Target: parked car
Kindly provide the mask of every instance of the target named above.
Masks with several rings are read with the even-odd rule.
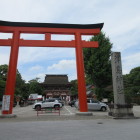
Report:
[[[64,105],[64,101],[60,98],[51,98],[54,99],[58,100],[58,102],[62,104],[63,107]]]
[[[34,103],[33,108],[33,109],[37,110],[41,110],[43,108],[57,108],[62,107],[62,106],[61,102],[60,104],[58,100],[54,99],[47,99],[47,100],[40,102]]]
[[[106,111],[107,109],[107,105],[106,104],[94,99],[87,99],[87,102],[88,110],[97,110]],[[77,100],[75,103],[75,107],[79,109],[79,103]]]
[[[76,100],[73,100],[69,102],[68,105],[70,105],[72,108],[75,104]]]

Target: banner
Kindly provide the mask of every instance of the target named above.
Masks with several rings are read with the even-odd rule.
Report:
[[[10,107],[10,95],[3,95],[2,109],[4,111],[9,111]]]

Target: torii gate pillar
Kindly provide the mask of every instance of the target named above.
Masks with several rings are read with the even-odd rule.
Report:
[[[77,70],[78,86],[78,97],[80,102],[81,100],[81,103],[79,105],[80,111],[83,112],[87,112],[87,105],[86,92],[85,79],[84,66],[83,55],[83,51],[81,45],[81,35],[77,33],[75,36],[76,44],[76,54]]]
[[[10,95],[10,104],[9,109],[8,111],[4,110],[3,110],[2,114],[12,114],[13,105],[14,101],[14,96],[15,86],[16,80],[17,64],[18,59],[19,45],[20,33],[17,31],[16,30],[13,34],[13,37],[11,46],[10,57],[9,66],[7,80],[6,82],[5,95]]]

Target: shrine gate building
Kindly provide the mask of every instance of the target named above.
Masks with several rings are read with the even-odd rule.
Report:
[[[66,75],[48,75],[48,73],[45,77],[45,79],[43,83],[41,83],[41,85],[45,90],[44,89],[44,93],[47,99],[48,98],[60,98],[64,100],[66,100],[70,99],[70,95],[71,93],[70,91],[71,85],[68,80],[68,76]]]

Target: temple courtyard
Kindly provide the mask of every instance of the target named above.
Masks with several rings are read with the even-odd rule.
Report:
[[[44,113],[38,112],[42,114],[39,114],[37,117],[37,110],[36,112],[33,108],[32,110],[32,105],[24,107],[21,107],[17,106],[13,108],[13,114],[14,114],[18,117],[14,118],[3,118],[5,119],[0,118],[0,122],[13,122],[30,121],[44,121],[65,120],[81,120],[98,119],[112,119],[112,117],[108,116],[108,112],[109,110],[105,112],[101,111],[91,111],[93,115],[94,116],[79,116],[75,115],[76,111],[77,113],[78,111],[75,107],[65,106],[60,109],[60,115],[59,115],[57,110],[56,113],[48,113],[42,112]],[[134,105],[133,110],[135,117],[140,117],[140,106],[135,106]]]

